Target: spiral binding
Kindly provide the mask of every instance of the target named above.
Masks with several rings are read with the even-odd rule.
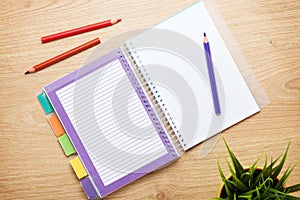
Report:
[[[176,152],[174,149],[173,145],[170,144],[170,141],[166,135],[166,134],[156,114],[143,90],[143,89],[140,85],[135,75],[127,61],[123,55],[120,50],[116,52],[121,55],[120,56],[120,60],[127,74],[132,85],[135,89],[141,101],[141,102],[147,111],[148,115],[149,115],[156,130],[159,134],[165,145],[172,156],[177,156]]]
[[[159,92],[156,87],[151,80],[148,73],[147,72],[135,49],[134,45],[130,42],[127,45],[125,42],[124,46],[126,50],[126,54],[127,54],[131,62],[134,66],[135,67],[134,71],[138,74],[140,81],[144,87],[153,106],[162,122],[174,145],[180,154],[182,154],[186,145],[184,138],[180,133],[175,123],[172,118],[171,114],[168,111],[167,107],[164,102]]]

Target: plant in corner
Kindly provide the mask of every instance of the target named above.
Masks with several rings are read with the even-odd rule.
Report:
[[[234,154],[230,149],[227,143],[223,137],[223,139],[231,160],[232,164],[226,159],[227,164],[230,172],[230,177],[226,178],[218,161],[218,166],[219,172],[223,182],[222,186],[218,195],[218,198],[214,198],[214,200],[278,200],[282,199],[287,200],[300,200],[300,198],[289,194],[296,191],[300,191],[300,183],[292,186],[287,187],[285,186],[286,182],[294,168],[296,164],[290,165],[279,179],[279,175],[282,169],[286,159],[288,150],[291,143],[289,143],[282,157],[281,156],[273,160],[272,158],[269,165],[267,157],[266,157],[264,165],[262,168],[257,167],[257,164],[260,158],[260,157],[255,161],[253,165],[247,168],[244,168]],[[281,157],[281,161],[279,161]]]

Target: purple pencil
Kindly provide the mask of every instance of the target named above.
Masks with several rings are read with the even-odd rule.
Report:
[[[204,34],[203,43],[205,51],[206,60],[207,66],[210,82],[211,89],[213,100],[215,112],[216,115],[220,115],[221,113],[220,105],[219,100],[217,88],[214,71],[213,65],[211,57],[211,53],[209,43],[205,32]]]

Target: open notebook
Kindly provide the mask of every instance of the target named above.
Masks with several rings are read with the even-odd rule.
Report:
[[[90,200],[97,196],[102,197],[150,172],[168,164],[180,157],[182,151],[188,149],[240,121],[259,111],[259,107],[246,84],[224,42],[208,13],[203,3],[199,2],[186,9],[151,29],[144,32],[125,42],[123,46],[111,52],[87,65],[44,87],[44,92],[59,119],[79,158],[85,171],[79,178],[85,177],[81,183]],[[215,115],[209,84],[203,48],[203,32],[207,33],[209,37],[220,99],[221,115]],[[74,171],[80,173],[80,169]]]

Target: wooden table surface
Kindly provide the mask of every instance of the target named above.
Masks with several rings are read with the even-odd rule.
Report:
[[[168,0],[138,1],[63,1],[1,0],[0,5],[0,35],[1,39],[0,82],[0,199],[84,199],[85,195],[82,189],[47,122],[44,114],[35,96],[43,86],[80,67],[92,50],[85,51],[38,73],[25,76],[24,71],[36,64],[59,53],[99,36],[104,42],[121,33],[153,26],[173,14],[195,2],[191,0],[173,2]],[[247,1],[243,0],[229,1],[216,0],[215,3],[223,16],[233,35],[269,97],[271,103],[259,113],[223,132],[229,144],[244,165],[249,165],[263,152],[275,157],[282,153],[290,140],[292,144],[288,155],[287,165],[300,160],[300,1],[296,0]],[[150,174],[108,196],[107,199],[207,199],[215,196],[221,182],[217,168],[218,158],[222,166],[226,167],[224,158],[227,154],[223,143],[219,138],[210,153],[204,158],[200,158],[201,147],[206,143],[197,146],[183,155],[177,162],[163,169]],[[122,18],[123,22],[112,27],[41,45],[40,37],[52,33],[104,20],[111,18]],[[300,183],[300,164],[295,169],[287,185]]]

